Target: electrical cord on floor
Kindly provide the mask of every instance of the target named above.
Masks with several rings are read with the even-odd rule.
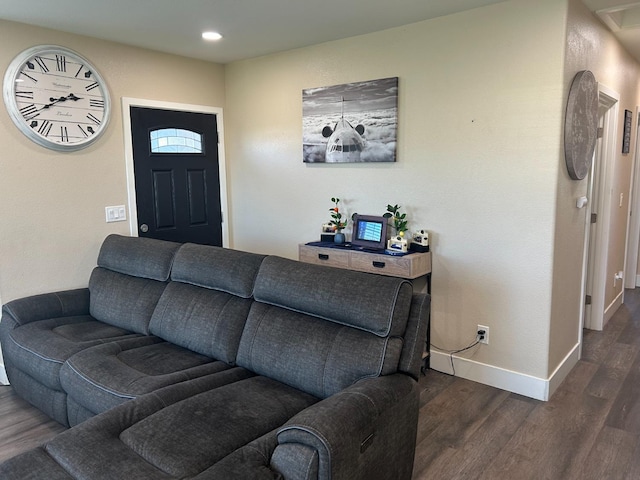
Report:
[[[475,341],[471,344],[467,346],[460,349],[452,350],[444,349],[437,346],[430,342],[430,346],[444,353],[448,353],[450,357],[450,361],[452,369],[452,375],[455,376],[455,369],[453,359],[453,355],[461,352],[466,351],[476,346],[480,343],[480,338],[477,337]]]

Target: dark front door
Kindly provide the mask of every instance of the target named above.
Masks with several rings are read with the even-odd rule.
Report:
[[[136,107],[130,107],[138,224],[138,235],[165,240],[222,246],[222,236],[217,127],[215,114],[199,113]]]

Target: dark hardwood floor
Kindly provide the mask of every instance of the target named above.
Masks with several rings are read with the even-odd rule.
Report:
[[[624,304],[610,321],[603,332],[584,331],[583,357],[548,402],[538,401],[466,380],[453,377],[431,370],[421,379],[421,405],[413,480],[439,480],[462,479],[497,480],[515,479],[584,480],[640,479],[640,336],[640,289],[626,291]],[[10,388],[3,385],[0,389],[0,461],[33,447],[60,432],[63,428],[17,397]]]
[[[640,479],[640,303],[640,289],[625,291],[625,303],[610,320],[603,332],[584,330],[583,357],[548,402],[538,401],[473,382],[430,371],[419,381],[422,387],[421,406],[413,480],[484,479],[589,480]]]
[[[37,446],[65,429],[63,426],[52,420],[16,395],[10,386],[0,386],[0,462],[17,454]]]

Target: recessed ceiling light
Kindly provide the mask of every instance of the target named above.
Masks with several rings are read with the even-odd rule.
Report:
[[[202,34],[202,38],[206,40],[214,41],[219,40],[223,37],[222,36],[219,32],[207,31],[209,32],[203,32]]]

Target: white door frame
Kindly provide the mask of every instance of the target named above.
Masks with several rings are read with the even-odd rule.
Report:
[[[215,114],[218,132],[218,150],[220,197],[222,216],[222,242],[224,247],[230,247],[229,223],[226,168],[224,141],[223,108],[142,99],[122,97],[122,110],[125,147],[125,157],[127,185],[130,235],[138,237],[137,203],[136,198],[133,156],[133,144],[131,130],[130,107],[140,107],[179,111]]]
[[[593,254],[590,261],[591,265],[582,271],[590,270],[592,277],[591,308],[585,310],[585,328],[597,330],[602,330],[606,322],[605,317],[605,293],[607,270],[607,255],[609,244],[611,216],[612,192],[612,168],[616,155],[619,104],[620,94],[604,86],[599,83],[598,87],[599,97],[599,108],[604,108],[603,123],[603,137],[598,141],[602,143],[596,147],[596,152],[600,151],[600,158],[594,159],[593,174],[599,178],[595,182],[598,189],[597,196],[597,205],[589,204],[586,221],[586,233],[589,237],[589,243],[593,242]],[[590,236],[590,218],[592,212],[597,212],[598,217],[594,235]],[[582,279],[586,285],[587,277]]]
[[[640,143],[638,140],[640,133],[640,124],[636,121],[636,140],[631,179],[629,206],[629,219],[625,268],[625,277],[624,284],[625,288],[635,288],[638,284],[638,278],[637,274],[638,268],[638,254],[640,246],[640,167],[639,163],[640,147]],[[636,106],[635,119],[640,121],[640,107]]]

